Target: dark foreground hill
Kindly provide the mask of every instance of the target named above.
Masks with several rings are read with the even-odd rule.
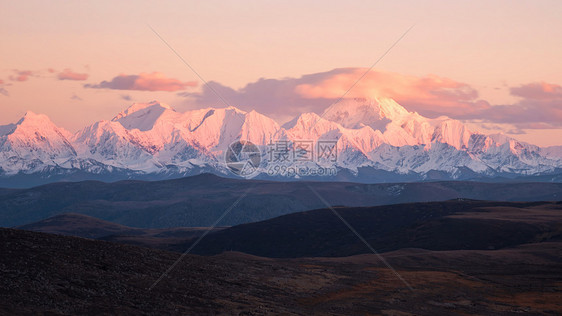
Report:
[[[226,226],[261,221],[287,214],[326,207],[310,190],[310,185],[332,205],[359,206],[369,206],[416,202],[441,201],[458,198],[498,201],[534,201],[559,200],[562,196],[562,183],[490,183],[468,182],[435,182],[388,184],[371,184],[315,182],[283,182],[229,179],[206,174],[180,179],[150,182],[138,181],[123,181],[112,183],[104,183],[95,181],[56,183],[28,189],[0,189],[0,227],[12,227],[32,223],[64,213],[78,213],[127,226],[143,228],[196,227],[209,226],[240,197],[244,196],[235,207],[218,225]]]
[[[420,248],[432,250],[490,250],[546,241],[562,241],[562,202],[497,202],[466,200],[453,200],[441,202],[415,203],[359,208],[337,207],[333,209],[379,252],[385,252],[406,248]],[[198,254],[219,254],[226,251],[238,251],[260,256],[276,258],[313,257],[338,257],[369,253],[369,249],[329,208],[291,214],[260,222],[239,225],[227,228],[222,227],[214,228],[192,251]],[[62,214],[39,222],[18,227],[22,229],[91,238],[181,252],[189,248],[207,228],[140,229],[119,225],[78,214]]]
[[[267,259],[236,253],[207,257],[188,255],[149,292],[148,287],[180,256],[176,253],[79,238],[0,228],[0,314],[19,315],[97,315],[101,314],[160,315],[199,315],[203,314],[248,315],[284,314],[289,315],[347,315],[370,314],[395,315],[434,315],[467,314],[518,315],[522,313],[554,315],[562,313],[562,245],[554,241],[495,251],[448,251],[442,252],[405,249],[383,255],[400,276],[411,286],[411,290],[373,254],[342,258]]]
[[[562,241],[562,202],[499,202],[460,200],[442,202],[416,203],[359,208],[335,207],[335,211],[347,222],[377,251],[384,252],[406,248],[420,248],[433,250],[498,249],[530,243],[549,241]],[[238,251],[266,257],[341,257],[371,252],[364,244],[329,208],[291,214],[260,222],[240,225],[209,234],[193,251],[200,254],[216,254],[226,251]],[[193,240],[179,246],[177,250],[187,249]]]
[[[209,229],[206,227],[184,227],[160,229],[135,228],[117,224],[81,214],[71,213],[65,213],[34,223],[15,227],[18,229],[63,235],[104,240],[155,248],[167,250],[176,250],[178,244],[182,244],[186,241],[199,236]],[[209,231],[214,232],[224,229],[223,227],[215,227]]]

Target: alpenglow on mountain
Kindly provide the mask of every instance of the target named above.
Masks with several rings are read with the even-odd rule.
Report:
[[[272,165],[271,154],[273,144],[286,144],[290,151],[297,142],[311,143],[312,156],[317,155],[315,144],[324,141],[332,143],[336,159],[329,161],[284,161],[284,167],[334,168],[338,173],[317,180],[346,180],[366,182],[409,181],[433,179],[463,179],[562,174],[562,147],[541,148],[500,134],[486,135],[469,130],[462,122],[445,117],[430,119],[409,111],[391,99],[348,99],[331,106],[321,115],[305,112],[282,126],[272,119],[255,111],[246,112],[234,107],[201,109],[179,113],[169,106],[156,101],[134,104],[108,121],[100,121],[86,127],[73,134],[57,126],[46,116],[29,112],[17,123],[0,126],[0,183],[4,186],[22,186],[64,180],[98,179],[102,180],[137,179],[164,179],[208,172],[232,177],[224,162],[225,152],[230,144],[238,140],[251,141],[262,150],[262,162],[258,179],[271,177],[288,180],[304,177],[294,174],[272,174],[267,172]]]

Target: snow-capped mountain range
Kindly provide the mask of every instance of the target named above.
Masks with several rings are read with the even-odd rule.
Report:
[[[305,112],[282,126],[272,119],[255,111],[245,112],[234,107],[201,109],[179,113],[169,106],[159,102],[135,103],[109,121],[99,121],[73,134],[57,126],[46,116],[29,112],[17,123],[0,126],[0,178],[7,180],[24,177],[45,182],[68,179],[105,179],[109,180],[133,178],[160,179],[209,172],[229,176],[229,171],[224,162],[224,155],[229,145],[237,140],[247,140],[257,145],[263,151],[259,177],[266,178],[273,161],[268,160],[268,148],[279,142],[291,144],[304,140],[316,143],[320,140],[330,141],[336,144],[337,160],[331,161],[284,162],[289,166],[324,167],[336,168],[339,175],[331,178],[375,182],[398,180],[419,180],[435,178],[458,179],[505,176],[525,176],[560,173],[562,166],[562,147],[541,148],[500,134],[486,135],[469,130],[462,122],[445,117],[430,119],[409,111],[391,99],[348,99],[331,106],[321,115]],[[275,177],[299,178],[299,175],[279,175]]]

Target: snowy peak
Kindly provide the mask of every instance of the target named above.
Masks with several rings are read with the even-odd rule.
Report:
[[[148,103],[135,103],[125,110],[121,112],[112,119],[112,121],[121,123],[126,129],[138,129],[142,131],[147,131],[153,128],[154,124],[163,116],[168,113],[169,114],[176,112],[168,105],[156,101],[152,101]]]
[[[443,118],[431,121],[415,112],[410,112],[393,100],[388,98],[376,98],[374,99],[355,99],[343,100],[325,110],[323,117],[330,121],[335,122],[348,129],[359,129],[367,126],[382,133],[386,144],[399,147],[407,145],[426,145],[434,141],[448,144],[458,149],[466,147],[471,134],[461,122]]]
[[[391,99],[381,98],[370,99],[356,98],[354,99],[345,99],[332,105],[323,112],[322,117],[330,121],[336,122],[346,128],[356,129],[365,126],[369,126],[376,130],[384,131],[387,124],[404,116],[410,114],[407,110]]]
[[[241,139],[246,140],[258,144],[265,144],[272,139],[276,139],[279,137],[280,127],[278,123],[272,119],[253,110],[245,114],[244,122],[241,128]]]
[[[191,111],[184,114],[182,120],[182,124],[187,128],[182,132],[193,139],[193,141],[208,149],[224,150],[233,140],[240,139],[248,140],[257,144],[264,144],[270,139],[275,137],[281,129],[279,125],[272,119],[255,111],[246,112],[234,107],[228,107],[226,108],[213,108]]]
[[[402,106],[396,102],[392,99],[388,98],[380,98],[378,100],[379,112],[381,116],[393,120],[398,119],[406,115],[413,114],[408,111]]]
[[[11,124],[1,127],[0,126],[0,130],[4,130],[6,135],[12,134],[13,135],[46,135],[55,134],[59,135],[63,138],[67,138],[71,136],[69,132],[64,129],[57,126],[51,121],[49,117],[43,114],[37,114],[31,111],[27,111],[23,117],[15,124]],[[0,135],[2,135],[1,131]]]
[[[58,127],[46,116],[29,112],[15,124],[0,126],[0,174],[37,173],[54,168],[68,172],[81,171],[98,173],[127,172],[131,175],[155,174],[163,177],[193,174],[203,170],[224,174],[228,172],[223,163],[225,151],[231,143],[237,140],[248,140],[257,145],[265,153],[270,143],[280,140],[292,142],[301,141],[336,141],[337,161],[321,162],[357,174],[369,168],[395,174],[417,174],[422,178],[430,172],[440,171],[454,179],[461,174],[491,176],[501,173],[518,174],[535,174],[552,172],[562,168],[562,150],[558,148],[542,149],[502,135],[484,135],[472,132],[461,122],[445,117],[430,119],[406,110],[392,99],[344,99],[327,109],[323,114],[303,113],[281,127],[272,119],[255,111],[246,112],[234,107],[201,109],[178,113],[169,106],[156,101],[133,104],[109,121],[101,121],[84,128],[71,137],[66,131]],[[308,161],[307,165],[313,166],[316,162]]]
[[[283,127],[292,138],[296,139],[311,140],[321,138],[325,135],[330,135],[335,138],[337,136],[332,134],[335,130],[338,135],[344,128],[339,123],[328,120],[314,113],[303,113],[294,119],[286,123]]]
[[[321,116],[320,116],[315,113],[304,113],[299,115],[290,121],[284,124],[282,128],[288,129],[292,129],[296,127],[297,125],[302,126],[308,128],[310,128],[320,120],[321,120]]]
[[[46,127],[50,127],[55,126],[54,124],[46,115],[42,114],[37,114],[31,111],[27,111],[24,115],[16,124],[16,125],[21,126],[29,126],[33,128]]]
[[[433,141],[449,144],[457,149],[464,149],[468,148],[470,138],[472,134],[466,127],[462,122],[452,119],[448,119],[441,122],[436,128],[433,135]]]
[[[275,131],[280,129],[279,124],[274,120],[254,110],[246,113],[244,123],[248,128],[256,128],[260,130],[270,130]]]
[[[123,127],[120,123],[111,121],[99,121],[77,132],[72,139],[78,152],[81,156],[90,158],[108,165],[121,168],[142,167],[149,170],[153,165],[152,160],[152,155],[157,153],[153,145],[145,138],[137,137],[138,130],[129,131]]]
[[[112,121],[116,121],[124,117],[132,114],[139,111],[161,108],[164,110],[168,109],[169,110],[173,110],[173,108],[166,104],[160,102],[156,100],[146,103],[134,103],[126,109],[115,116],[112,120]]]
[[[54,166],[76,157],[76,151],[68,139],[70,135],[67,131],[56,126],[46,115],[38,114],[29,111],[15,124],[11,124],[0,127],[0,168],[9,174],[17,173],[23,170],[28,171],[39,171],[47,166]]]
[[[116,122],[112,121],[104,121],[99,121],[78,131],[72,138],[72,142],[77,142],[82,144],[91,145],[99,144],[101,140],[104,133],[110,133],[122,138],[126,138],[127,130],[120,124]]]

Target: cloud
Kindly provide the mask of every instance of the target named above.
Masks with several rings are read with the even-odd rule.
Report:
[[[361,68],[339,68],[330,71],[305,75],[299,78],[267,79],[263,78],[236,90],[213,81],[208,84],[231,104],[246,110],[254,109],[260,112],[278,119],[289,119],[303,112],[313,112],[320,113],[345,93],[361,76],[366,70]],[[411,111],[416,111],[423,115],[432,117],[443,115],[453,116],[481,110],[489,107],[489,103],[478,99],[478,92],[468,85],[449,79],[436,76],[417,77],[373,70],[362,79],[346,96],[351,98],[356,97],[391,97]],[[194,103],[194,106],[216,106],[221,105],[220,101],[208,87],[204,86],[202,93],[182,93],[177,94],[188,99],[187,103]]]
[[[236,90],[212,81],[207,84],[231,105],[235,106],[247,111],[254,110],[277,119],[280,121],[287,120],[300,113],[313,111],[317,112],[321,111],[332,102],[326,99],[306,99],[294,92],[295,88],[301,81],[306,80],[305,76],[299,79],[289,78],[280,80],[274,79],[259,79],[258,81],[251,83],[240,89]],[[177,95],[187,98],[186,103],[194,107],[216,106],[221,107],[225,105],[222,102],[208,86],[203,86],[202,92],[198,93],[181,92]]]
[[[211,81],[207,84],[231,105],[248,111],[254,110],[277,119],[280,121],[288,120],[297,115],[304,112],[321,112],[334,101],[333,100],[324,98],[306,98],[296,92],[296,87],[302,84],[317,82],[323,77],[340,73],[343,70],[337,69],[328,72],[304,75],[298,78],[268,79],[262,78],[239,89],[233,89],[217,82]],[[201,92],[182,92],[177,95],[186,98],[186,104],[191,107],[224,106],[222,102],[207,85],[204,85]]]
[[[24,70],[12,69],[13,75],[8,76],[11,81],[22,82],[29,81],[30,77],[49,78],[53,78],[52,74],[56,74],[56,78],[60,80],[85,80],[88,78],[88,74],[84,73],[77,73],[72,71],[71,69],[67,68],[60,72],[52,68],[46,68],[48,69],[32,70]]]
[[[420,77],[373,70],[362,77],[366,70],[361,68],[349,68],[342,72],[325,76],[319,81],[307,84],[302,84],[296,87],[296,92],[307,98],[323,98],[336,99],[344,95],[349,88],[354,86],[345,96],[351,98],[390,97],[410,110],[429,117],[435,117],[441,115],[455,116],[480,111],[490,106],[486,101],[478,99],[478,92],[468,84],[435,75]]]
[[[29,78],[30,77],[34,75],[34,72],[29,70],[19,70],[15,69],[17,70],[13,70],[15,74],[9,77],[11,79],[9,80],[23,82],[28,80]]]
[[[74,93],[71,97],[72,100],[82,101],[83,99],[79,97],[79,96]]]
[[[514,129],[510,129],[506,131],[507,134],[516,135],[526,134],[527,133],[523,130],[519,128],[512,128]]]
[[[524,85],[517,87],[511,87],[510,91],[512,95],[521,97],[525,99],[532,100],[562,100],[562,86],[554,84],[550,84],[545,82],[540,82],[538,83],[532,83]]]
[[[131,101],[132,99],[133,98],[129,95],[124,94],[120,95],[121,99],[128,101]]]
[[[167,78],[164,74],[157,72],[150,73],[141,73],[138,75],[129,75],[121,74],[115,77],[110,81],[103,81],[98,84],[85,84],[84,87],[88,88],[105,89],[128,90],[153,91],[175,91],[184,90],[189,87],[193,87],[197,86],[197,82],[183,82],[177,79]]]
[[[452,79],[431,75],[420,77],[373,70],[355,85],[345,97],[354,98],[391,97],[410,111],[415,111],[427,117],[435,117],[443,115],[462,120],[476,121],[484,123],[511,124],[511,134],[523,133],[525,129],[562,128],[562,86],[550,83],[532,83],[510,88],[511,94],[522,99],[514,104],[493,105],[479,98],[478,91],[469,85]],[[361,68],[338,68],[330,71],[305,75],[298,78],[266,79],[262,78],[239,89],[233,89],[216,82],[209,82],[210,86],[232,105],[248,111],[253,109],[277,119],[280,122],[288,120],[303,112],[313,112],[320,113],[345,93],[366,71]],[[211,106],[222,106],[222,101],[205,85],[201,92],[182,92],[177,94],[187,99],[185,103],[192,107]]]
[[[517,130],[530,129],[545,129],[558,128],[562,127],[562,86],[543,82],[538,83],[532,83],[510,88],[510,93],[514,96],[520,97],[522,99],[514,104],[500,105],[495,105],[472,114],[463,115],[458,118],[473,119],[481,119],[491,122],[512,124]]]
[[[9,95],[8,91],[3,87],[10,85],[8,84],[6,84],[1,78],[0,81],[0,94],[5,96],[9,96]]]
[[[86,80],[89,76],[88,74],[84,73],[77,73],[67,68],[62,71],[58,73],[57,78],[60,80],[72,80],[81,81]],[[49,69],[50,73],[52,69]]]

